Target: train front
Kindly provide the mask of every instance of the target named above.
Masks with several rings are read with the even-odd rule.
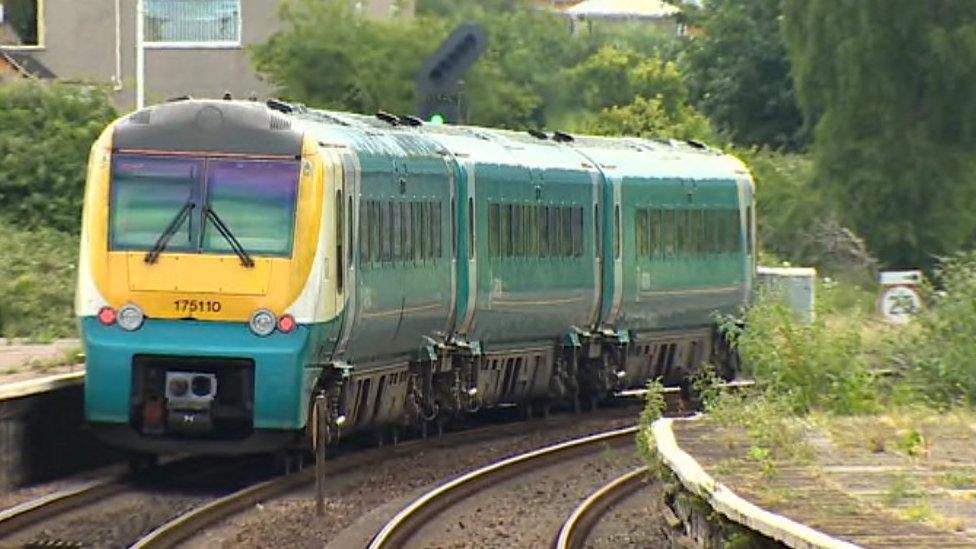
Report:
[[[85,198],[76,307],[86,356],[85,413],[96,434],[109,444],[152,454],[180,452],[224,454],[273,451],[284,446],[306,423],[308,398],[317,374],[314,364],[334,338],[336,313],[322,297],[328,290],[325,250],[323,165],[315,144],[292,126],[292,120],[259,103],[188,100],[144,109],[114,122],[92,147]]]

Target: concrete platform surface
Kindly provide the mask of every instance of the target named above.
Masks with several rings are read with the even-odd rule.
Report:
[[[976,547],[976,417],[968,413],[935,414],[916,411],[864,417],[815,417],[797,421],[787,434],[761,433],[739,426],[722,426],[709,419],[660,421],[653,426],[658,452],[687,488],[707,499],[718,512],[760,531],[793,547]],[[673,433],[671,453],[661,452]]]
[[[40,378],[76,372],[83,369],[83,365],[72,358],[81,350],[80,342],[76,339],[61,339],[48,343],[32,343],[19,340],[8,340],[0,337],[0,385],[15,383]]]

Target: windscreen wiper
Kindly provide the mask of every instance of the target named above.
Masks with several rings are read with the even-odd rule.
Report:
[[[220,233],[230,245],[233,250],[239,257],[243,266],[249,268],[254,267],[255,263],[226,225],[220,218],[213,209],[205,206],[205,215],[209,218]]]
[[[166,247],[171,239],[182,225],[192,210],[196,206],[193,202],[188,200],[176,215],[164,231],[158,238],[151,249],[145,256],[144,261],[148,264],[152,264],[156,262],[162,252]]]

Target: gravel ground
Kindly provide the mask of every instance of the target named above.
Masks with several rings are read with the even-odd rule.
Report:
[[[96,504],[42,522],[20,532],[3,541],[2,547],[41,546],[77,546],[97,548],[110,548],[130,546],[142,536],[175,517],[218,497],[268,476],[271,470],[269,460],[218,461],[214,463],[192,461],[186,468],[162,469],[131,483],[126,491]]]
[[[187,543],[184,547],[323,547],[345,548],[363,546],[385,521],[413,499],[437,483],[495,460],[561,440],[631,424],[635,421],[639,408],[635,406],[580,416],[562,415],[545,420],[536,420],[505,425],[480,437],[472,436],[461,441],[447,437],[433,440],[423,446],[330,480],[328,484],[325,517],[316,517],[314,509],[314,495],[312,487],[260,505],[245,513],[239,514]],[[598,469],[607,472],[606,480],[636,463],[636,457],[621,461],[627,464],[616,470],[607,463],[594,463],[593,468],[580,470],[573,478],[586,478]],[[555,474],[552,480],[557,484],[565,484],[565,479]],[[549,492],[543,491],[534,501],[545,501]]]
[[[667,547],[667,541],[662,532],[667,527],[664,521],[657,515],[655,502],[661,497],[660,486],[655,483],[645,486],[618,503],[603,516],[601,520],[591,532],[586,543],[586,548],[601,549],[614,549],[622,547]]]
[[[619,475],[638,466],[640,461],[631,445],[623,448],[606,448],[578,458],[561,462],[514,477],[452,507],[424,526],[411,540],[411,545],[418,547],[463,548],[545,547],[551,545],[555,534],[574,508],[592,492]]]
[[[123,474],[126,470],[126,466],[122,464],[115,464],[110,466],[83,472],[59,479],[15,489],[7,492],[0,492],[0,510],[4,510],[29,501],[64,490],[77,487],[92,481],[115,477]]]

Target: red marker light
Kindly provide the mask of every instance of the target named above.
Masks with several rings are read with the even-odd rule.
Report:
[[[288,333],[292,331],[296,326],[296,322],[293,316],[286,314],[279,318],[278,323],[278,330],[284,333]]]
[[[97,317],[100,323],[107,326],[115,323],[116,319],[116,314],[115,310],[110,307],[106,306],[101,308],[98,313]]]

